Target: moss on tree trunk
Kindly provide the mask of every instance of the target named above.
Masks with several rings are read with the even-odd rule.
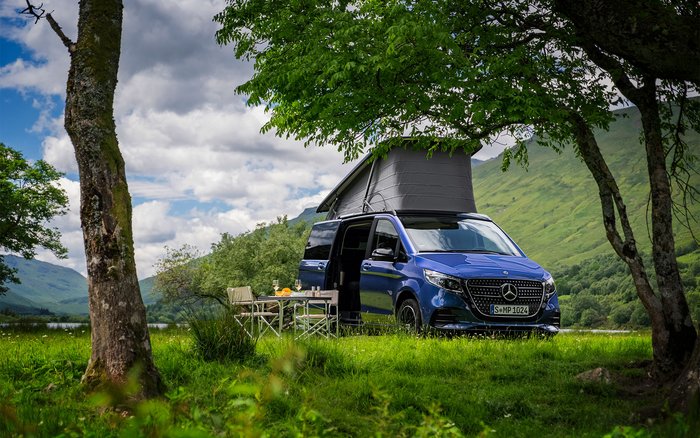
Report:
[[[81,218],[87,262],[89,304],[91,324],[92,354],[83,381],[92,386],[104,383],[125,383],[131,370],[139,370],[138,379],[141,385],[141,396],[153,396],[162,392],[162,381],[153,361],[144,305],[141,297],[135,266],[131,220],[131,201],[126,180],[124,162],[119,149],[113,116],[113,103],[119,62],[123,8],[121,0],[80,0],[78,38],[71,50],[71,62],[67,86],[65,126],[74,146],[80,174],[81,202]]]

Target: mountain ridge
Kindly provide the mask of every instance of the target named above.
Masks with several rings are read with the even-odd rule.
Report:
[[[22,280],[20,284],[10,283],[6,284],[9,290],[5,295],[0,295],[0,311],[7,311],[22,314],[44,314],[50,312],[55,314],[82,315],[88,315],[87,278],[73,269],[34,259],[29,260],[13,255],[3,255],[4,259],[8,266],[18,270],[17,276]],[[156,301],[144,292],[142,287],[142,296],[146,305]]]

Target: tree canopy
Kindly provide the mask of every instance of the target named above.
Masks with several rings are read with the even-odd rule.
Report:
[[[175,249],[166,249],[166,255],[156,263],[156,275],[154,289],[167,302],[190,306],[213,301],[223,304],[227,303],[226,288],[250,285],[255,294],[269,294],[273,292],[271,279],[279,279],[281,287],[293,287],[308,236],[309,228],[304,222],[291,226],[285,217],[281,217],[274,223],[258,225],[255,230],[243,233],[237,236],[224,233],[219,242],[213,244],[211,253],[203,257],[195,248],[188,245]]]
[[[62,174],[49,164],[42,160],[31,163],[24,158],[21,153],[0,143],[0,250],[17,253],[26,258],[34,258],[38,246],[52,251],[57,257],[66,258],[67,250],[60,242],[60,232],[55,228],[49,227],[46,223],[53,218],[67,213],[68,198],[65,192],[57,183]],[[4,264],[2,255],[0,255],[0,293],[5,293],[8,289],[2,284],[8,281],[19,282],[11,268]]]
[[[473,149],[481,142],[509,132],[518,139],[535,132],[554,140],[574,140],[574,127],[570,120],[573,112],[594,127],[606,127],[610,120],[609,107],[621,101],[609,75],[586,54],[587,41],[566,16],[557,12],[553,1],[435,1],[418,0],[364,1],[288,1],[271,3],[263,0],[230,0],[227,8],[214,19],[222,25],[216,36],[219,44],[233,43],[236,57],[255,60],[254,75],[236,90],[249,96],[249,105],[265,105],[272,117],[262,130],[275,130],[280,135],[304,139],[309,144],[335,144],[350,160],[375,144],[404,135],[423,137],[438,136],[470,141]],[[679,97],[677,87],[667,82],[664,87],[669,101]],[[633,66],[622,64],[635,76],[638,72]],[[520,149],[512,154],[522,158],[527,151]],[[458,147],[465,142],[456,142],[450,146]]]
[[[255,59],[255,74],[237,90],[249,95],[251,105],[265,104],[272,118],[263,128],[318,144],[333,143],[344,151],[347,158],[354,158],[368,146],[403,135],[418,137],[437,136],[470,141],[472,148],[507,131],[521,139],[531,128],[538,132],[547,132],[550,138],[571,138],[566,130],[569,110],[581,113],[595,126],[606,126],[610,119],[607,109],[614,96],[598,69],[572,49],[569,37],[558,23],[547,23],[548,33],[535,29],[521,29],[515,13],[527,14],[527,6],[513,1],[511,16],[496,16],[480,2],[431,1],[277,2],[273,7],[267,1],[230,1],[230,6],[215,18],[223,25],[217,35],[219,43],[235,43],[237,58]]]

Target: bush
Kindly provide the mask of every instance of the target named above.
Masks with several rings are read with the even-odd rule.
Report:
[[[584,327],[594,328],[599,326],[605,322],[605,318],[598,310],[591,308],[587,308],[581,312],[579,323]]]
[[[630,318],[630,323],[638,327],[650,327],[650,319],[644,307],[639,302],[639,305],[636,305],[634,310]]]
[[[187,318],[189,326],[189,331],[193,338],[193,347],[196,354],[203,359],[208,361],[219,360],[242,361],[255,354],[256,341],[247,335],[244,329],[235,321],[233,309],[227,308],[222,311],[203,311],[190,313]]]
[[[610,314],[610,319],[618,326],[623,326],[627,324],[630,320],[633,310],[633,306],[627,303],[618,305],[614,308]]]

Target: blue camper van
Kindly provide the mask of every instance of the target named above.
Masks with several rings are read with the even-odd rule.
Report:
[[[302,286],[339,290],[339,309],[341,321],[352,324],[395,321],[416,329],[427,327],[452,331],[539,331],[550,334],[559,332],[560,310],[554,280],[548,272],[527,257],[506,233],[488,217],[476,212],[471,179],[471,155],[435,151],[428,160],[424,152],[412,150],[407,140],[407,147],[393,149],[384,158],[365,157],[320,204],[316,212],[327,212],[326,220],[313,226],[299,270]]]
[[[363,214],[320,222],[314,225],[300,267],[299,277],[305,287],[315,286],[338,289],[341,321],[353,324],[382,321],[379,315],[385,315],[408,327],[420,329],[426,326],[453,331],[539,331],[553,335],[559,331],[560,312],[554,280],[548,272],[527,257],[505,232],[486,216],[480,214],[422,210]]]

